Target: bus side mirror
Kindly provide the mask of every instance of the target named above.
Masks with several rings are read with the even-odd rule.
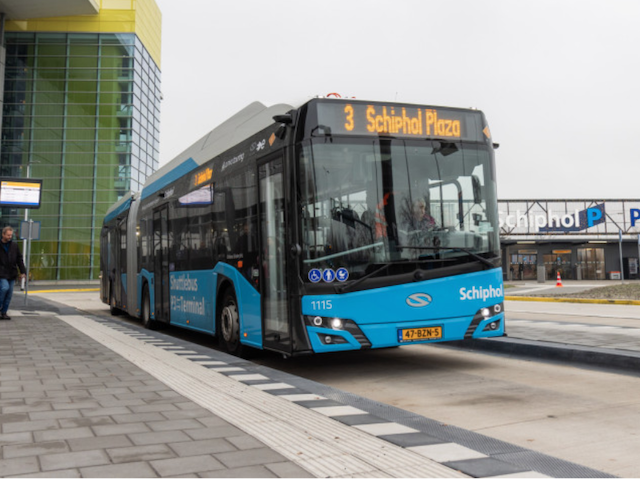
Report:
[[[281,140],[285,138],[287,130],[287,127],[293,125],[294,119],[292,113],[285,113],[287,114],[276,115],[272,117],[275,122],[280,124],[279,128],[275,131],[275,136]]]
[[[475,205],[476,204],[478,204],[482,203],[483,198],[482,197],[482,187],[479,179],[476,175],[472,175],[471,179],[472,183],[473,196]]]

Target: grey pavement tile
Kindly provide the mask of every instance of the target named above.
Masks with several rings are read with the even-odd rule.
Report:
[[[130,408],[131,412],[136,413],[141,413],[160,412],[164,413],[170,411],[178,411],[177,407],[169,403],[160,403],[158,404],[134,406]]]
[[[176,442],[188,441],[192,439],[185,433],[187,432],[177,431],[155,432],[147,433],[129,434],[128,436],[135,445],[146,445],[167,443]]]
[[[30,432],[18,432],[20,433],[4,434],[0,434],[0,445],[19,444],[31,443],[33,440],[33,434]]]
[[[230,423],[223,419],[210,413],[205,417],[199,418],[199,421],[207,427],[227,427],[232,426]]]
[[[124,394],[116,394],[115,397],[119,400],[133,400],[137,399],[148,400],[156,400],[162,398],[157,392],[141,392],[133,393],[129,392]]]
[[[159,460],[150,462],[152,467],[162,476],[173,476],[187,474],[225,469],[225,466],[213,457],[209,455],[202,455],[200,456],[193,456],[181,458]]]
[[[251,466],[249,467],[243,467],[234,469],[216,470],[217,471],[204,472],[197,474],[201,478],[277,478],[276,474],[263,466]]]
[[[74,410],[62,410],[64,411],[46,410],[48,411],[33,412],[29,412],[29,416],[31,421],[42,420],[55,419],[57,420],[67,418],[71,418],[80,417],[81,415],[80,411]]]
[[[13,413],[27,413],[38,412],[53,411],[50,402],[36,401],[28,401],[24,403],[19,405],[6,406],[2,407],[2,411],[6,414]]]
[[[133,463],[130,463],[111,465],[96,467],[91,467],[81,468],[82,477],[87,478],[154,478],[158,476],[154,470],[145,462],[137,462]]]
[[[158,393],[161,397],[160,392],[167,389],[166,385],[157,386],[155,385],[142,385],[144,386],[135,387],[131,387],[130,389],[130,393],[156,392],[157,393]]]
[[[64,428],[84,427],[88,427],[104,425],[110,425],[114,424],[113,419],[109,416],[101,416],[83,417],[79,415],[74,418],[67,418],[59,420],[60,425]]]
[[[172,390],[168,389],[168,390],[159,391],[158,393],[162,398],[166,399],[170,399],[173,401],[177,401],[181,399],[184,399],[184,396]]]
[[[203,408],[197,407],[198,408],[193,407],[195,408],[191,410],[174,410],[162,411],[162,415],[169,420],[175,420],[191,418],[201,419],[206,418],[211,416],[211,412]]]
[[[2,452],[5,459],[39,455],[55,453],[64,453],[70,451],[65,441],[50,441],[52,442],[31,443],[19,445],[7,445],[2,447]]]
[[[444,443],[441,439],[436,438],[420,432],[416,432],[414,433],[407,433],[379,436],[379,438],[399,446],[406,448],[417,446]]]
[[[97,436],[142,433],[151,431],[150,430],[145,423],[129,423],[127,424],[121,424],[107,425],[97,426],[91,427],[94,431]]]
[[[458,470],[466,474],[476,478],[503,475],[509,475],[525,471],[525,469],[510,464],[493,458],[481,458],[479,459],[465,460],[450,462],[445,462],[444,465],[455,470]]]
[[[246,433],[233,426],[230,425],[226,426],[212,427],[204,428],[183,430],[185,433],[195,440],[199,440],[221,438],[246,435]]]
[[[134,399],[124,399],[126,400],[113,399],[99,399],[98,402],[99,403],[98,407],[128,407],[144,405],[146,404],[145,400],[140,398]]]
[[[72,468],[78,468],[90,466],[106,465],[112,463],[105,451],[101,450],[86,451],[43,455],[39,457],[42,471],[67,469]]]
[[[53,403],[52,406],[54,410],[80,409],[97,408],[101,405],[97,402],[92,400],[90,401],[85,401],[65,403]]]
[[[104,436],[80,439],[69,439],[67,443],[72,451],[78,451],[93,450],[113,448],[124,447],[131,447],[133,444],[129,438],[125,435],[111,435],[107,436]]]
[[[132,413],[121,415],[113,415],[112,418],[116,423],[121,424],[136,422],[148,422],[163,421],[167,419],[159,413],[155,412],[150,412],[148,413]]]
[[[41,472],[37,457],[29,456],[31,457],[22,457],[10,459],[4,459],[0,460],[0,471],[3,477],[7,477],[24,474]]]
[[[177,455],[181,457],[230,452],[238,450],[235,447],[224,439],[218,438],[220,439],[211,439],[195,441],[169,443],[169,447],[175,451]]]
[[[126,414],[131,413],[131,410],[125,406],[118,406],[114,407],[104,407],[89,409],[85,409],[81,410],[82,416],[86,417],[103,416],[108,416],[122,414]]]
[[[148,461],[169,458],[175,458],[175,453],[165,444],[155,444],[157,445],[152,445],[128,447],[107,449],[107,452],[114,463],[128,463],[142,461]]]
[[[249,435],[243,435],[239,436],[234,436],[224,439],[233,445],[239,450],[247,450],[261,448],[265,446],[262,442]]]
[[[44,442],[58,440],[62,440],[82,438],[93,437],[94,435],[91,429],[87,427],[80,427],[76,428],[64,428],[53,430],[34,432],[34,438],[36,442]]]
[[[265,467],[272,471],[280,478],[316,478],[306,470],[294,463],[289,461],[285,461],[287,462],[282,462],[266,464]]]
[[[84,398],[85,400],[89,399],[90,400],[93,396],[85,389],[63,390],[52,390],[46,389],[46,397],[56,399],[73,397],[74,398]]]
[[[148,422],[148,427],[154,431],[183,430],[192,429],[198,428],[204,426],[196,420],[192,419],[181,419],[179,420],[166,420],[154,422]]]
[[[98,396],[107,395],[115,395],[119,394],[132,393],[128,388],[120,387],[106,388],[108,387],[96,387],[89,389],[89,394],[94,398]]]
[[[0,414],[0,425],[7,423],[18,422],[23,422],[31,420],[28,413],[10,413],[6,414]]]
[[[235,468],[256,465],[260,465],[268,463],[277,463],[287,461],[287,459],[271,449],[266,447],[264,448],[216,454],[215,453],[215,458],[222,462],[227,468]]]
[[[81,478],[80,472],[76,469],[68,469],[64,470],[26,474],[28,475],[19,475],[14,478]]]
[[[19,422],[15,422],[3,424],[2,429],[3,433],[8,433],[31,432],[40,431],[48,429],[56,429],[60,427],[56,419],[49,419],[47,420],[43,420]]]
[[[371,424],[380,423],[386,423],[386,421],[381,418],[374,415],[368,414],[356,414],[354,415],[344,415],[331,417],[333,419],[350,426],[357,425]]]

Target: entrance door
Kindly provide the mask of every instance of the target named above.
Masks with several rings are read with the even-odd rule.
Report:
[[[562,280],[570,280],[574,279],[571,261],[571,250],[555,250],[550,254],[546,254],[543,256],[544,260],[546,275],[546,280],[557,280],[557,274],[560,273]]]
[[[291,351],[291,337],[288,316],[287,287],[285,274],[286,268],[285,241],[285,206],[283,161],[280,157],[259,166],[261,231],[262,259],[262,280],[261,285],[264,346],[287,352]]]
[[[164,206],[154,212],[153,217],[153,234],[154,272],[155,294],[155,318],[159,321],[168,323],[170,319],[169,310],[170,306],[169,289],[169,264],[168,217],[168,207]]]
[[[516,254],[511,254],[511,263],[510,267],[513,280],[535,280],[537,277],[537,251],[525,251],[521,250]]]
[[[577,266],[580,270],[581,279],[588,280],[604,280],[606,277],[605,269],[604,252],[604,248],[581,248],[577,250],[578,258],[578,262]]]

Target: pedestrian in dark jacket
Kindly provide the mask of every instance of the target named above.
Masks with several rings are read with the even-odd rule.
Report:
[[[20,280],[26,276],[26,271],[22,255],[18,246],[13,240],[13,228],[9,226],[3,227],[0,245],[0,320],[9,320],[12,318],[7,315],[7,311],[11,302],[15,281],[18,276],[18,268],[20,272]]]

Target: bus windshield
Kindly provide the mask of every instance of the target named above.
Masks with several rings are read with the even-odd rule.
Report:
[[[312,270],[342,269],[343,280],[346,271],[350,280],[361,278],[384,265],[425,263],[434,268],[494,258],[499,256],[499,246],[496,189],[490,146],[474,143],[454,143],[443,140],[387,139],[344,139],[328,136],[309,140],[299,148],[300,184],[303,274],[306,279]]]

